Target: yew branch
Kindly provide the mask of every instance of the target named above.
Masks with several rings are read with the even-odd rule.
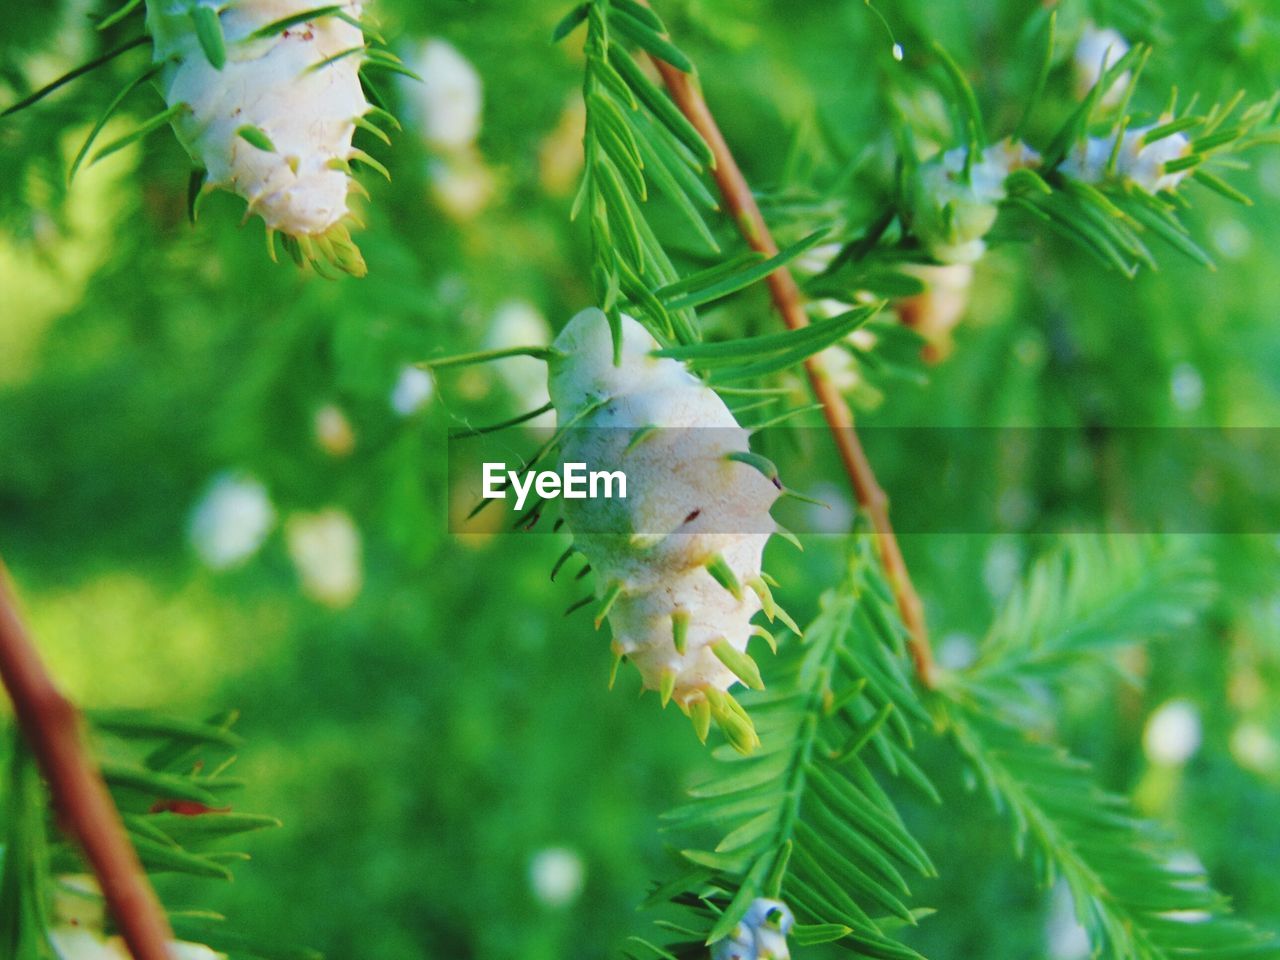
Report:
[[[172,938],[171,928],[127,835],[120,816],[97,767],[85,745],[80,715],[71,702],[59,691],[46,670],[20,618],[4,564],[0,560],[0,677],[13,703],[19,725],[49,785],[59,820],[79,843],[97,879],[110,913],[135,960],[171,960],[167,944]]]
[[[911,635],[911,651],[919,679],[927,686],[933,686],[934,663],[921,602],[912,583],[889,517],[887,496],[879,484],[857,434],[848,405],[823,371],[820,359],[814,355],[805,362],[807,376],[822,411],[859,504],[869,518],[876,534],[881,561],[894,591],[901,616]],[[650,56],[677,106],[705,140],[715,158],[714,176],[727,209],[748,245],[768,257],[779,252],[756,200],[693,77],[658,58]],[[770,274],[767,280],[773,302],[787,328],[800,329],[810,323],[803,307],[803,296],[789,269],[784,266]]]

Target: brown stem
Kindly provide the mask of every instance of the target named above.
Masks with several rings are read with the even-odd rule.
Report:
[[[0,677],[13,703],[18,723],[48,783],[59,819],[76,838],[93,870],[109,910],[134,960],[171,960],[167,944],[172,938],[171,928],[127,835],[122,821],[98,769],[83,741],[80,715],[70,701],[60,693],[44,667],[20,619],[4,566],[0,559]]]
[[[839,452],[859,504],[869,517],[876,533],[883,566],[893,588],[903,621],[911,634],[911,652],[919,678],[927,686],[933,686],[934,663],[926,629],[922,604],[913,586],[888,515],[888,499],[877,480],[856,433],[849,407],[826,375],[816,354],[805,361],[808,378]],[[779,251],[750,189],[692,76],[658,58],[651,57],[676,104],[705,140],[715,158],[714,176],[724,201],[747,244],[767,257],[776,255]],[[766,279],[774,303],[788,329],[796,330],[810,323],[803,307],[803,296],[789,269],[783,265]]]

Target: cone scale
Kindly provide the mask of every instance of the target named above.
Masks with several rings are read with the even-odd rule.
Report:
[[[748,452],[748,432],[740,427],[721,398],[677,361],[651,356],[659,345],[637,321],[622,316],[620,362],[614,364],[614,342],[605,314],[592,308],[576,315],[553,344],[548,388],[560,426],[568,428],[561,447],[561,459],[624,469],[628,480],[626,499],[564,502],[565,527],[575,535],[574,547],[588,559],[597,581],[597,622],[609,622],[615,656],[636,666],[645,689],[658,690],[663,706],[672,701],[692,719],[698,737],[705,738],[713,719],[735,748],[747,752],[759,743],[749,718],[729,691],[737,685],[762,686],[759,670],[746,648],[759,631],[751,619],[763,610],[761,556],[775,526],[768,513],[780,490],[768,477],[730,454]]]

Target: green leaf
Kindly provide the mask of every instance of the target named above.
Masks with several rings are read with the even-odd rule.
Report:
[[[117,93],[97,120],[75,157],[69,169],[67,178],[68,184],[72,181],[96,139],[110,118],[134,90],[158,74],[164,64],[153,64],[136,76]]]
[[[66,73],[16,102],[0,112],[0,118],[16,113],[38,102],[68,83],[104,65],[132,49],[150,42],[149,36],[143,34]]]
[[[182,114],[190,111],[190,107],[184,103],[178,103],[145,121],[139,128],[111,142],[97,151],[90,164],[96,163],[102,159],[145,137]]]
[[[615,164],[607,158],[602,158],[595,168],[595,179],[598,184],[608,216],[612,235],[615,240],[622,243],[631,262],[637,265],[637,273],[644,270],[644,242],[641,236],[637,218],[620,173]]]
[[[422,77],[402,63],[398,57],[388,51],[370,47],[367,51],[364,67],[369,68],[381,69],[398,74],[419,82],[423,82]]]
[[[17,728],[12,730],[6,779],[4,842],[0,871],[0,949],[15,960],[54,960],[45,932],[48,927],[49,856],[45,825],[47,798],[35,758],[29,751]]]
[[[139,814],[126,813],[121,816],[129,831],[166,846],[177,847],[182,846],[157,827],[149,823],[150,817]]]
[[[702,288],[739,274],[743,271],[766,260],[763,254],[753,250],[747,250],[704,270],[689,274],[657,291],[658,295],[672,301],[679,296],[692,290]]]
[[[142,711],[91,710],[86,712],[86,717],[92,725],[117,735],[132,738],[164,738],[194,743],[213,744],[233,749],[240,747],[243,739],[223,727],[212,724],[185,720]]]
[[[813,353],[842,338],[875,315],[879,308],[873,306],[856,308],[838,316],[816,322],[795,330],[725,341],[708,342],[667,347],[654,351],[654,355],[689,362],[699,367],[760,358],[801,348]]]
[[[981,151],[985,145],[985,129],[976,94],[964,73],[940,42],[934,41],[932,48],[939,59],[954,87],[960,104],[964,120],[963,133],[968,141],[968,148],[971,156]]]
[[[693,63],[666,38],[662,36],[646,23],[641,21],[622,9],[614,9],[610,16],[610,26],[629,39],[651,55],[686,73],[693,73]]]
[[[210,918],[171,913],[170,918],[175,934],[179,939],[204,944],[217,951],[266,960],[325,960],[320,953],[309,948],[280,944],[248,935],[243,935]]]
[[[716,798],[748,791],[773,783],[783,771],[779,761],[771,763],[753,762],[748,770],[743,773],[735,775],[726,775],[721,772],[707,782],[688,791],[690,796],[702,799]]]
[[[1104,266],[1116,269],[1130,277],[1135,276],[1136,268],[1112,237],[1080,214],[1077,208],[1064,201],[1060,192],[1050,197],[1038,197],[1034,200],[1026,196],[1013,196],[1007,201],[1010,205],[1024,210],[1038,218],[1055,232],[1097,257]]]
[[[1252,199],[1215,175],[1203,169],[1198,169],[1192,175],[1193,179],[1222,196],[1228,199],[1245,206],[1253,206]]]
[[[552,33],[552,43],[559,42],[569,35],[582,23],[586,21],[590,7],[590,3],[581,3],[575,7],[558,22]]]
[[[666,33],[666,29],[663,23],[653,9],[634,0],[608,0],[612,8],[629,15],[653,31],[660,34]]]
[[[133,818],[132,822],[159,832],[181,846],[189,848],[194,845],[249,832],[280,827],[282,822],[270,816],[229,812],[211,812],[194,815],[186,815],[168,812],[162,812]]]
[[[132,836],[133,845],[146,870],[157,872],[174,872],[228,881],[233,878],[230,870],[211,859],[188,852],[179,847],[159,842],[139,833],[135,832]]]
[[[256,148],[265,152],[276,152],[275,145],[267,135],[258,127],[246,124],[236,129],[236,135]]]
[[[798,364],[845,337],[864,323],[880,309],[882,305],[856,309],[845,314],[793,331],[796,335],[812,330],[816,332],[814,337],[797,337],[791,348],[774,354],[764,359],[738,366],[718,366],[710,373],[710,382],[715,384],[742,379],[761,377],[787,369]]]
[[[468,353],[424,360],[418,365],[427,369],[439,369],[458,366],[466,366],[520,356],[526,356],[542,360],[550,360],[561,355],[549,347],[529,346],[514,347]]]
[[[247,41],[274,36],[293,26],[310,21],[343,13],[345,9],[344,4],[334,4],[309,9],[277,19],[255,30],[246,37]]]
[[[791,937],[798,946],[814,946],[839,940],[853,932],[851,928],[842,924],[797,924],[792,928]]]
[[[819,895],[828,906],[829,911],[822,915],[831,922],[839,922],[847,924],[856,930],[878,932],[869,914],[852,895],[844,879],[827,871],[814,856],[812,850],[798,840],[793,850],[791,871],[784,887],[784,895],[788,885],[801,885]]]
[[[98,22],[95,29],[99,31],[103,31],[108,29],[125,18],[136,9],[142,5],[143,0],[127,0],[121,6]]]
[[[702,173],[703,168],[694,152],[657,119],[642,111],[632,115],[632,120],[642,137],[663,160],[673,177],[691,201],[708,210],[720,210],[720,204],[708,186]]]
[[[744,463],[760,472],[764,477],[777,485],[779,484],[779,472],[777,466],[769,459],[760,454],[750,451],[733,451],[726,456],[728,460]]]
[[[220,802],[216,795],[188,778],[160,772],[143,767],[108,761],[104,761],[101,766],[103,776],[109,786],[133,790],[155,799],[185,800],[215,807]]]
[[[1215,268],[1214,261],[1188,234],[1171,210],[1158,198],[1150,197],[1141,191],[1133,191],[1130,195],[1131,201],[1126,205],[1130,215],[1138,222],[1188,258],[1211,269]],[[1192,176],[1199,180],[1204,171],[1196,171]]]
[[[1043,152],[1043,163],[1046,168],[1051,169],[1058,166],[1066,156],[1072,145],[1082,139],[1086,135],[1089,122],[1104,93],[1110,90],[1118,79],[1133,68],[1138,60],[1146,56],[1147,46],[1136,43],[1130,50],[1103,72],[1084,100],[1058,131],[1050,145]]]
[[[1012,135],[1014,141],[1022,140],[1024,132],[1042,98],[1054,60],[1057,25],[1057,10],[1052,10],[1048,12],[1044,48],[1031,92],[1021,117]]]
[[[1202,119],[1195,116],[1185,116],[1162,124],[1158,125],[1149,130],[1142,138],[1142,145],[1146,146],[1180,132],[1196,127],[1202,123]]]
[[[700,288],[691,289],[681,295],[672,297],[667,287],[657,291],[657,295],[666,301],[669,309],[682,309],[686,307],[699,306],[722,298],[745,288],[767,277],[773,272],[822,242],[826,236],[826,231],[817,231],[764,260],[751,262],[735,273],[728,274]],[[693,277],[683,282],[688,286],[695,282]]]
[[[778,820],[778,812],[770,810],[760,814],[726,834],[716,847],[716,853],[725,853],[736,852],[744,848],[752,847],[764,839],[776,828]]]
[[[676,179],[662,155],[650,140],[642,136],[635,140],[644,162],[645,175],[657,188],[675,204],[677,210],[696,232],[710,253],[718,254],[721,248],[694,203]]]
[[[597,131],[606,134],[601,140],[610,158],[627,179],[632,195],[641,200],[646,199],[647,193],[642,172],[644,165],[635,136],[615,103],[605,95],[594,93],[588,97],[588,108],[594,123],[598,124]]]
[[[759,896],[763,880],[768,870],[769,858],[762,856],[757,859],[741,881],[732,899],[710,931],[705,942],[710,944],[729,936],[752,902]]]
[[[198,41],[208,61],[219,72],[226,63],[226,47],[222,27],[218,13],[213,7],[198,3],[190,8],[190,14]]]
[[[148,769],[160,771],[180,769],[183,763],[192,764],[198,759],[201,745],[184,736],[170,739],[159,745],[146,756],[144,764]],[[237,711],[224,711],[213,715],[205,721],[203,725],[225,731],[229,731],[239,717]]]
[[[714,157],[706,142],[666,93],[656,87],[629,55],[613,57],[610,62],[625,80],[638,99],[651,111],[655,118],[692,152],[699,162],[709,166],[714,165]]]

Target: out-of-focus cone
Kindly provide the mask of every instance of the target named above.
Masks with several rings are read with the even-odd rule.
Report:
[[[285,532],[288,551],[300,578],[303,590],[311,599],[335,609],[349,606],[360,591],[362,584],[361,541],[359,531],[350,516],[341,510],[331,508],[314,514],[295,514],[286,521]]]
[[[903,266],[901,271],[921,280],[925,286],[924,292],[895,301],[894,308],[903,325],[915,331],[925,340],[923,355],[926,362],[937,363],[949,356],[953,348],[953,332],[968,308],[973,277],[972,264],[928,265],[912,265]]]
[[[569,195],[575,187],[584,163],[583,142],[586,118],[585,106],[580,95],[575,93],[566,104],[554,128],[542,138],[538,151],[540,184],[549,195],[560,197]]]

